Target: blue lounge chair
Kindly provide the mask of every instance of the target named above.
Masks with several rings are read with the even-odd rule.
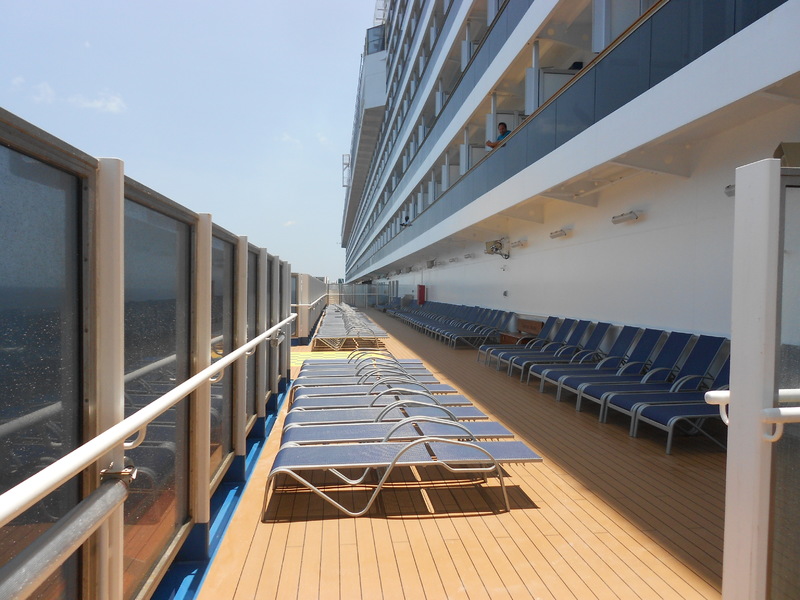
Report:
[[[400,400],[410,400],[447,406],[470,405],[471,403],[466,397],[460,394],[445,394],[435,395],[416,390],[400,388],[394,388],[374,394],[348,395],[330,395],[304,396],[293,399],[291,410],[308,410],[336,408],[383,407]]]
[[[610,372],[616,371],[626,360],[631,350],[634,346],[637,335],[642,331],[638,327],[624,326],[620,331],[607,353],[597,350],[580,352],[574,356],[572,361],[567,364],[552,364],[536,365],[529,370],[527,381],[529,384],[532,377],[540,379],[539,391],[543,392],[547,382],[558,383],[560,377],[567,374],[576,374],[587,372],[606,370]]]
[[[671,371],[676,368],[676,364],[694,337],[691,333],[671,332],[657,352],[654,359],[650,362],[641,363],[633,362],[628,363],[616,374],[595,374],[570,378],[573,383],[577,383],[576,398],[576,410],[581,411],[584,391],[589,385],[608,383],[618,384],[622,382],[635,383],[640,383],[643,377],[650,371],[660,373],[665,369]]]
[[[411,416],[428,416],[463,421],[488,420],[488,416],[473,406],[445,406],[406,400],[401,400],[385,407],[378,407],[314,410],[290,410],[286,415],[284,423],[284,430],[290,427],[339,423],[386,422],[402,420]]]
[[[580,320],[575,325],[569,335],[561,342],[554,342],[547,344],[540,348],[517,353],[508,360],[508,367],[507,374],[511,376],[514,370],[518,368],[522,369],[522,363],[526,361],[531,361],[535,362],[540,359],[553,357],[556,358],[562,355],[569,358],[580,345],[580,341],[582,340],[592,323],[588,320]],[[522,372],[519,380],[523,382]]]
[[[530,376],[530,369],[535,366],[558,364],[568,364],[574,362],[579,363],[584,358],[588,360],[592,355],[598,351],[611,325],[607,322],[598,322],[594,327],[591,334],[585,343],[581,344],[580,340],[575,344],[570,344],[571,340],[553,353],[542,353],[526,359],[518,357],[511,365],[520,366],[520,382],[527,373],[527,380],[529,384]],[[576,336],[570,335],[571,339]],[[577,325],[574,331],[578,330]]]
[[[723,345],[727,340],[721,337],[711,336],[700,336],[684,362],[676,369],[665,368],[658,370],[651,369],[639,382],[607,382],[590,384],[583,388],[583,397],[599,403],[601,407],[599,420],[605,423],[609,410],[632,416],[629,403],[624,399],[627,394],[645,392],[676,391],[680,389],[702,389],[712,381],[709,371]]]
[[[558,317],[550,316],[545,321],[539,333],[534,336],[521,338],[516,344],[484,344],[479,347],[477,357],[480,362],[482,355],[484,359],[484,364],[488,364],[488,353],[508,349],[519,349],[535,343],[540,343],[545,340],[549,340],[549,337],[558,323]]]
[[[363,442],[402,441],[414,440],[422,437],[433,437],[451,439],[502,439],[513,438],[513,433],[499,423],[492,421],[481,421],[465,422],[426,416],[412,416],[397,422],[348,423],[338,423],[297,427],[291,427],[284,430],[281,440],[281,447],[290,445],[330,444]]]
[[[266,511],[271,491],[277,492],[276,477],[282,474],[288,476],[349,516],[359,516],[367,513],[396,467],[442,467],[453,473],[465,473],[497,476],[500,482],[506,511],[510,508],[501,464],[511,463],[541,462],[541,458],[521,442],[511,441],[475,441],[449,440],[438,438],[423,437],[409,442],[373,442],[350,444],[330,444],[288,447],[281,448],[278,452],[268,477],[262,509],[262,519],[266,519]],[[381,476],[364,506],[350,509],[338,502],[319,485],[312,483],[307,474],[321,471],[330,473],[338,479],[338,485],[362,485],[370,473],[377,470]],[[342,472],[349,469],[363,470],[361,477],[347,478]]]
[[[386,390],[394,390],[400,388],[409,389],[418,389],[429,394],[457,394],[458,390],[447,384],[424,384],[419,382],[404,380],[381,382],[373,384],[328,386],[291,387],[291,394],[290,398],[292,402],[299,398],[306,396],[321,396],[373,394]]]
[[[523,347],[516,345],[510,348],[504,348],[488,352],[487,357],[486,364],[491,366],[493,358],[497,364],[497,370],[500,370],[501,365],[501,361],[505,361],[506,355],[528,350],[542,349],[547,344],[555,343],[562,344],[577,321],[571,318],[565,318],[556,324],[547,338],[538,338],[529,342]]]
[[[720,441],[704,428],[707,421],[721,420],[719,406],[707,404],[703,402],[695,402],[691,403],[665,404],[652,404],[644,407],[636,414],[636,430],[638,434],[638,423],[646,423],[667,432],[666,454],[671,454],[675,431],[682,428],[688,435],[701,434],[724,449],[726,448],[725,443]]]
[[[498,370],[504,365],[508,365],[510,361],[514,356],[527,352],[539,351],[549,346],[553,351],[557,348],[564,344],[567,338],[577,322],[577,319],[568,318],[564,318],[553,333],[551,340],[536,340],[527,345],[523,348],[506,349],[490,353],[487,364],[491,365],[492,357],[496,360]]]

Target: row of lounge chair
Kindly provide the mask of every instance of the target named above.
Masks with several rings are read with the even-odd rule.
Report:
[[[539,380],[539,390],[543,392],[548,384],[556,386],[556,400],[561,401],[565,393],[572,392],[576,397],[576,410],[580,411],[587,402],[599,404],[599,421],[606,422],[610,411],[630,417],[629,435],[636,437],[642,422],[668,432],[666,452],[671,453],[674,435],[677,429],[694,434],[702,434],[724,448],[724,444],[703,427],[708,421],[722,418],[718,408],[704,403],[705,390],[727,389],[729,374],[729,341],[722,337],[640,328],[629,326],[616,327],[604,322],[595,323],[568,318],[560,319],[550,316],[544,323],[540,334],[519,344],[485,344],[478,349],[478,360],[498,369],[505,367],[509,376],[519,369],[521,381]]]
[[[452,348],[463,347],[476,348],[483,344],[498,341],[500,333],[506,330],[514,317],[514,313],[474,306],[473,307],[435,302],[426,302],[422,307],[415,302],[403,308],[387,308],[385,312],[419,331],[447,344]]]
[[[501,464],[522,462],[538,462],[542,459],[522,442],[510,440],[514,435],[500,423],[494,422],[455,389],[438,381],[419,360],[397,360],[384,350],[354,351],[345,359],[305,361],[289,392],[290,406],[284,422],[281,445],[269,474],[262,515],[266,518],[269,498],[279,489],[278,480],[282,474],[316,494],[348,516],[361,516],[369,511],[397,467],[440,467],[448,472],[480,477],[482,482],[491,474],[499,479],[506,510],[510,508]],[[341,487],[370,485],[371,490],[363,506],[345,506],[337,495]],[[321,483],[315,473],[329,472],[334,483]]]

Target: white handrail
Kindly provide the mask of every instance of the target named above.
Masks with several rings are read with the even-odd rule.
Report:
[[[140,368],[125,374],[123,382],[128,383],[148,373],[171,364],[176,361],[177,355],[173,354],[171,355],[148,364]],[[221,341],[224,339],[224,335],[220,335],[211,339],[211,343],[212,345]]]
[[[294,307],[310,307],[315,305],[319,302],[324,298],[328,297],[328,292],[327,292],[321,296],[314,301],[314,302],[307,304],[298,304],[292,303],[291,306]]]
[[[800,423],[800,407],[772,407],[763,409],[762,414],[762,423],[775,425],[773,432],[764,434],[765,441],[776,442],[782,437],[784,423]],[[706,392],[705,399],[708,404],[719,405],[720,413],[725,424],[729,424],[727,409],[730,402],[730,390],[724,390]],[[800,402],[800,389],[779,389],[778,394],[779,401],[784,403],[795,402]]]
[[[41,471],[0,495],[0,527],[4,526],[67,481],[78,474],[114,447],[122,443],[188,395],[203,382],[234,362],[248,351],[264,341],[296,318],[297,313],[292,313],[287,318],[190,378],[159,398],[48,466]]]

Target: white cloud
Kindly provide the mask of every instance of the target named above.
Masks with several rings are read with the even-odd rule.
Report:
[[[320,132],[317,133],[317,138],[320,144],[324,146],[329,145],[330,141],[328,137],[324,134]]]
[[[288,132],[283,132],[278,140],[281,144],[293,146],[297,149],[302,149],[302,144],[300,140],[291,136]]]
[[[55,98],[55,92],[48,83],[44,82],[33,87],[34,91],[33,100],[37,103],[44,103],[49,104],[54,102]]]
[[[291,220],[284,223],[283,222],[283,227],[290,227],[295,225],[296,223],[295,221],[291,221]]]
[[[13,91],[21,91],[25,84],[25,79],[20,76],[16,76],[11,81],[11,87]]]
[[[127,111],[127,107],[122,97],[117,94],[112,94],[107,92],[103,92],[93,99],[88,99],[80,95],[72,96],[69,100],[70,103],[81,108],[86,108],[101,111],[99,112],[120,113]]]

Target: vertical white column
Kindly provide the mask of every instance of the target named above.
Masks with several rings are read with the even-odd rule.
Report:
[[[193,326],[194,331],[193,356],[193,375],[211,365],[211,327],[212,311],[211,307],[212,279],[212,222],[210,214],[199,214],[197,223],[195,253],[195,273],[194,292],[195,312]],[[192,395],[191,425],[190,492],[192,515],[196,524],[208,524],[210,517],[210,436],[211,432],[210,413],[210,401],[211,383],[206,380],[195,391]]]
[[[246,236],[239,236],[236,247],[234,327],[234,348],[238,348],[247,342],[247,329],[248,253],[248,242]],[[246,411],[246,396],[247,358],[243,357],[235,362],[232,366],[234,379],[233,386],[233,447],[235,455],[243,457],[246,453],[246,424],[247,420]]]
[[[525,83],[525,113],[529,115],[536,111],[540,104],[540,76],[539,41],[537,40],[532,43],[531,58],[531,67],[526,70]]]
[[[281,320],[287,318],[291,313],[291,267],[287,260],[283,265],[283,276],[281,281],[283,302],[282,301],[283,312],[282,310]],[[281,360],[280,364],[281,368],[281,376],[285,376],[289,379],[290,361],[291,335],[292,324],[286,324],[283,329],[285,336],[282,344],[279,348],[280,352]]]
[[[592,50],[595,54],[601,52],[610,43],[611,25],[611,0],[592,0]]]
[[[765,426],[761,421],[763,409],[774,405],[775,363],[780,217],[780,160],[768,159],[741,167],[736,172],[732,300],[732,330],[730,420],[728,439],[723,568],[723,597],[727,600],[760,600],[766,598],[771,467],[771,444],[764,440]]]
[[[268,270],[267,265],[269,258],[266,249],[260,248],[259,253],[257,283],[257,322],[256,331],[257,335],[264,333],[269,327],[269,319],[267,297],[269,286],[267,279]],[[266,417],[266,400],[268,376],[267,365],[268,343],[261,343],[256,354],[256,369],[258,376],[256,382],[256,396],[257,400],[256,413],[257,417],[262,418]]]
[[[95,221],[94,321],[96,340],[92,347],[96,375],[97,423],[99,433],[124,420],[124,162],[114,158],[100,158],[98,170]],[[98,539],[105,544],[99,548],[99,564],[98,577],[102,586],[100,596],[115,600],[123,597],[123,565],[124,507],[118,507],[101,528]],[[124,467],[124,449],[121,443],[100,460],[100,468],[119,473]]]

